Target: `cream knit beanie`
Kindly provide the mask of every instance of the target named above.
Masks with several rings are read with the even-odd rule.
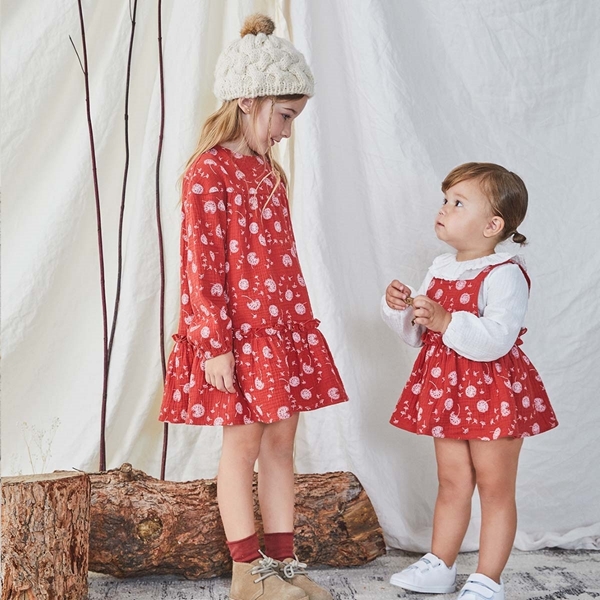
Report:
[[[225,101],[244,97],[251,98],[262,96],[276,96],[292,94],[302,94],[311,97],[314,93],[314,82],[312,74],[302,54],[288,41],[272,34],[275,28],[274,23],[268,16],[255,13],[247,18],[241,31],[241,39],[234,42],[221,53],[216,66],[214,92],[217,98]]]

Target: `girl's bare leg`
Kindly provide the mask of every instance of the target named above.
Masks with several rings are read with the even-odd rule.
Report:
[[[435,507],[432,543],[432,553],[445,562],[449,568],[454,564],[470,521],[471,509],[471,501],[475,484],[475,471],[473,465],[468,441],[443,438],[434,438],[437,465],[438,469],[438,493]]]
[[[223,442],[217,480],[217,493],[219,509],[225,532],[228,541],[237,541],[252,535],[255,529],[252,487],[255,462],[258,456],[265,425],[258,423],[253,424],[228,426],[223,427]]]
[[[485,575],[499,583],[501,574],[508,560],[514,541],[517,524],[517,514],[515,497],[516,479],[519,455],[523,439],[504,438],[498,440],[490,441],[470,440],[470,447],[476,474],[476,480],[480,498],[482,518],[481,525],[479,557],[477,572]]]
[[[258,460],[258,491],[264,530],[267,533],[293,532],[294,526],[294,471],[293,456],[294,440],[298,423],[299,413],[293,413],[289,419],[266,425],[263,433]]]

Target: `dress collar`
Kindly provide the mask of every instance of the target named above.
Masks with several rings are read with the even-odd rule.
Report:
[[[525,268],[525,262],[523,257],[513,252],[499,252],[483,257],[467,261],[456,261],[456,254],[450,253],[443,254],[435,258],[430,269],[431,274],[435,277],[448,280],[454,280],[462,278],[469,278],[475,275],[483,269],[489,266],[493,266],[511,260]]]

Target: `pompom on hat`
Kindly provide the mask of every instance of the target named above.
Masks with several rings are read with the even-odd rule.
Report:
[[[261,14],[254,14],[247,18],[241,30],[241,39],[234,42],[221,53],[216,66],[214,92],[217,98],[224,101],[240,98],[251,98],[263,96],[276,96],[296,94],[310,96],[314,95],[314,79],[303,55],[288,41],[272,34],[276,24],[268,17]]]

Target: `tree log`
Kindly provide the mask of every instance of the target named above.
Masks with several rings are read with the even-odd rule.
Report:
[[[66,472],[57,472],[49,474],[2,478],[2,532],[1,536],[2,552],[2,600],[77,600],[87,598],[88,554],[88,545],[90,522],[90,478],[85,474]]]
[[[184,482],[159,481],[125,464],[119,469],[90,475],[92,486],[89,570],[121,577],[134,577],[154,574],[176,574],[192,579],[220,576],[230,572],[231,565],[217,504],[215,479]],[[368,496],[354,475],[348,471],[322,474],[296,475],[295,547],[300,559],[309,563],[343,567],[364,564],[385,553],[385,545],[381,529]],[[258,527],[260,522],[255,480],[255,508]]]

